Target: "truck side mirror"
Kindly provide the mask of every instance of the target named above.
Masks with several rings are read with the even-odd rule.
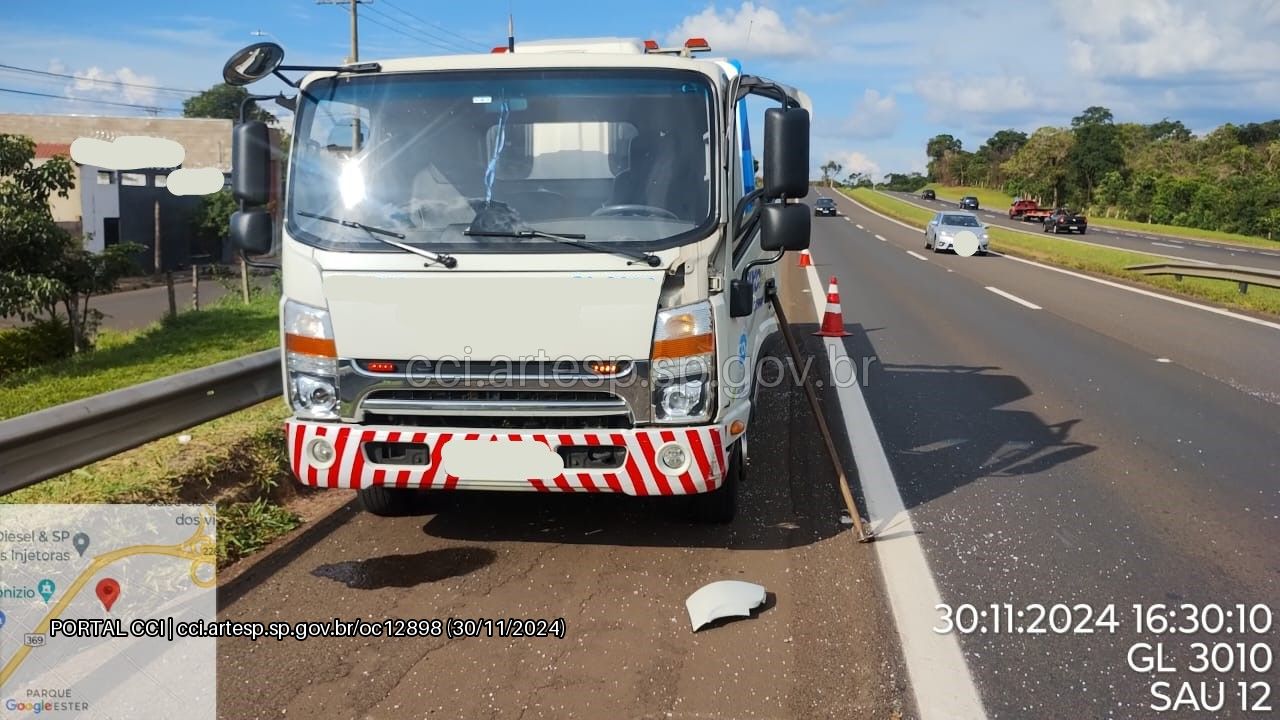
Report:
[[[230,238],[233,245],[248,255],[266,255],[271,252],[273,243],[273,222],[270,213],[263,207],[234,212],[230,219]]]
[[[765,198],[771,200],[783,197],[800,198],[808,194],[810,151],[810,121],[808,111],[802,108],[768,108],[765,113],[763,184]]]
[[[232,192],[235,197],[250,205],[263,205],[269,200],[272,182],[270,177],[272,149],[267,125],[259,120],[237,124],[232,131]]]
[[[761,207],[760,232],[760,243],[763,251],[798,251],[807,249],[810,245],[811,219],[808,206],[802,203],[771,204]]]

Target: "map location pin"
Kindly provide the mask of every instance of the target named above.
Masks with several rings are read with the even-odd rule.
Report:
[[[37,591],[43,598],[47,604],[55,592],[55,583],[50,579],[46,578],[41,580],[40,580],[37,586]]]
[[[0,612],[0,629],[2,629],[5,624],[6,620],[6,618],[5,614],[1,611]]]
[[[90,544],[90,537],[85,533],[81,532],[74,535],[72,539],[73,547],[82,557]]]
[[[110,578],[105,578],[97,583],[96,588],[96,594],[106,610],[109,612],[112,606],[118,598],[120,593],[120,587],[117,580]]]

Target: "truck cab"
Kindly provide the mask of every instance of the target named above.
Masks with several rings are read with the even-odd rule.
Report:
[[[765,293],[773,291],[773,262],[809,245],[810,210],[798,201],[808,193],[810,104],[803,92],[744,72],[735,60],[695,58],[710,49],[700,38],[666,50],[652,41],[606,38],[513,44],[486,54],[397,59],[326,68],[284,66],[281,47],[261,42],[236,54],[224,69],[224,79],[236,85],[291,70],[308,70],[297,86],[287,178],[277,213],[269,211],[271,147],[262,123],[242,122],[233,131],[233,191],[242,205],[230,223],[233,243],[257,263],[278,263],[282,273],[281,326],[282,381],[292,416],[286,424],[289,461],[298,481],[310,486],[358,489],[366,510],[386,516],[410,511],[434,494],[461,489],[687,496],[699,519],[732,520],[746,456],[761,345],[778,324]],[[745,99],[753,94],[778,104],[765,111],[763,185],[757,188]]]

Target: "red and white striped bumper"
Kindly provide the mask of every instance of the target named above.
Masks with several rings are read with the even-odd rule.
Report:
[[[717,489],[724,476],[727,463],[724,440],[728,433],[721,426],[713,426],[584,432],[510,433],[480,432],[421,432],[401,427],[354,425],[293,420],[286,421],[288,451],[292,470],[300,482],[308,486],[351,489],[380,485],[409,488],[519,490],[549,492],[613,492],[637,496],[697,494]],[[560,446],[610,445],[626,448],[626,459],[620,468],[603,470],[567,470],[554,477],[533,477],[519,480],[457,477],[442,468],[441,454],[448,443],[504,442],[541,442],[553,451]],[[398,442],[428,445],[431,461],[426,465],[376,464],[370,461],[363,446],[370,442]],[[670,475],[658,461],[656,449],[669,442],[681,443],[691,457],[687,471]],[[332,461],[322,464],[315,461],[306,448],[316,438],[327,438],[334,451]]]

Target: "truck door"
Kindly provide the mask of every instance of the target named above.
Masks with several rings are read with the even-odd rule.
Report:
[[[777,328],[777,322],[771,305],[764,294],[766,283],[777,275],[773,264],[763,264],[751,268],[746,275],[752,287],[752,312],[745,317],[730,318],[733,325],[731,337],[735,343],[735,359],[726,364],[726,392],[732,399],[753,398],[755,372],[759,362],[761,346],[765,338]],[[751,194],[756,188],[756,175],[759,162],[752,150],[747,97],[737,101],[737,137],[735,141],[739,162],[735,163],[737,176],[732,186],[736,192],[733,201],[735,208],[743,197]],[[761,249],[758,229],[738,241],[730,251],[728,277],[739,278],[746,267],[753,261],[771,255]],[[750,216],[752,203],[743,208],[743,216]]]

